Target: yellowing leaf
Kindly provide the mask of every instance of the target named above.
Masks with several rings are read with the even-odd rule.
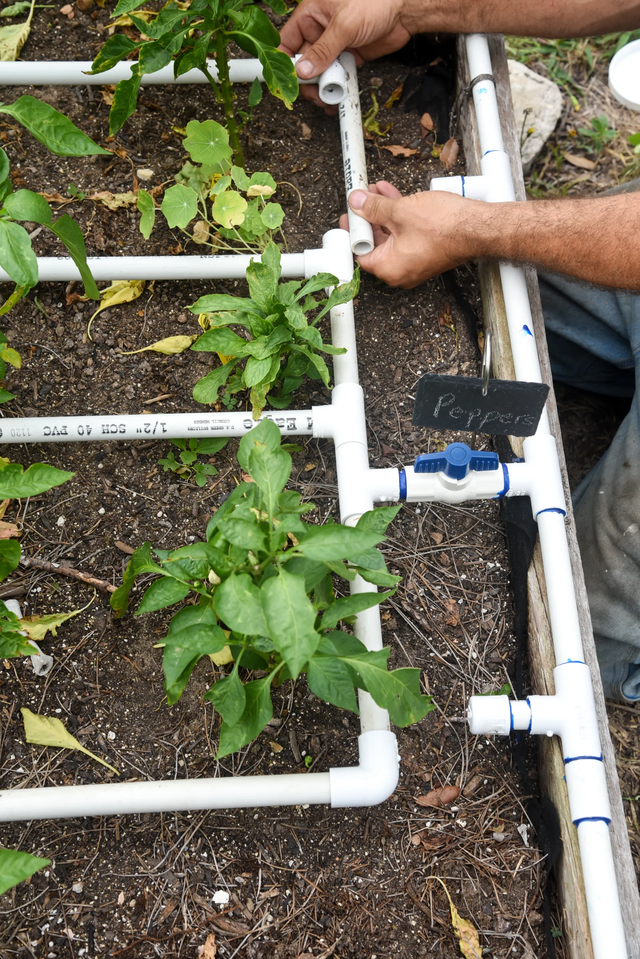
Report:
[[[57,748],[76,749],[82,752],[119,775],[119,771],[80,744],[66,729],[61,721],[54,717],[47,717],[36,714],[24,706],[21,710],[25,729],[25,735],[27,743]]]
[[[276,192],[273,188],[267,185],[253,184],[247,189],[246,193],[247,197],[252,198],[260,196],[265,197],[270,197]]]
[[[100,292],[101,301],[99,306],[90,319],[87,329],[88,338],[91,339],[90,330],[94,319],[100,312],[111,307],[132,301],[138,298],[144,290],[145,286],[145,281],[141,280],[120,280],[114,282],[108,287]]]
[[[230,647],[227,644],[224,648],[216,653],[209,654],[211,661],[217,666],[221,666],[226,665],[234,661]]]
[[[35,0],[33,0],[27,20],[19,23],[0,28],[0,61],[15,61],[18,57],[30,33],[31,24],[34,12]]]
[[[5,347],[0,354],[0,357],[4,362],[9,364],[17,369],[21,369],[22,362],[20,354],[16,350],[9,347]]]
[[[442,886],[446,894],[450,907],[451,919],[453,928],[457,936],[461,954],[467,959],[482,959],[482,950],[479,943],[478,933],[474,926],[467,920],[462,918],[454,905],[446,885],[439,877],[435,876],[429,878],[437,880]]]
[[[138,350],[125,352],[120,351],[120,355],[132,355],[147,351],[153,351],[169,355],[175,355],[181,353],[190,348],[194,341],[198,338],[198,333],[194,335],[177,335],[163,339]]]
[[[402,95],[404,83],[402,83],[397,87],[396,87],[388,99],[384,104],[384,109],[391,109],[394,103],[398,101]]]
[[[147,10],[145,9],[135,10],[135,16],[139,19],[147,23],[158,15],[158,11]],[[128,14],[124,14],[111,21],[111,26],[133,26],[133,22]]]
[[[384,136],[391,128],[392,124],[388,124],[383,130],[375,119],[379,111],[379,105],[375,95],[372,91],[371,95],[372,99],[372,106],[363,116],[362,120],[364,129],[371,135]]]
[[[38,642],[43,641],[46,635],[50,630],[53,636],[57,636],[57,628],[63,623],[81,612],[88,607],[74,610],[68,613],[56,614],[50,614],[42,616],[31,616],[25,617],[20,620],[20,624],[31,640]]]

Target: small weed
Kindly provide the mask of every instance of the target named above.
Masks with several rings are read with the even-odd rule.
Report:
[[[211,438],[200,440],[192,439],[188,440],[182,439],[171,440],[172,445],[181,451],[177,461],[172,450],[166,458],[161,458],[158,462],[163,468],[165,472],[170,470],[188,480],[192,479],[199,487],[205,487],[207,476],[217,475],[217,469],[210,463],[203,463],[198,460],[199,456],[212,456],[225,446],[228,441],[222,439]]]
[[[577,131],[582,140],[581,146],[589,153],[599,155],[607,144],[617,135],[617,131],[610,125],[609,120],[605,115],[601,115],[592,119],[589,127],[580,127]]]

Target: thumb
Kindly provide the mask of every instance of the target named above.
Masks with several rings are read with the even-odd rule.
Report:
[[[351,209],[370,223],[387,227],[394,219],[394,208],[398,200],[362,190],[354,190],[349,196],[348,201]]]
[[[318,40],[304,52],[303,57],[296,63],[296,70],[300,78],[306,80],[315,78],[328,69],[342,51],[347,48],[348,43],[344,35],[344,31],[340,29],[338,17],[334,17]]]

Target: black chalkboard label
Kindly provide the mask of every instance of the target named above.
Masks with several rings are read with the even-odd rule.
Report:
[[[549,390],[546,384],[490,379],[486,397],[482,395],[482,379],[474,377],[426,374],[418,381],[412,421],[413,425],[445,430],[488,433],[523,437],[535,434]]]

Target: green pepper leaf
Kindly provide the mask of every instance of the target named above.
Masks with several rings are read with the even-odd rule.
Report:
[[[30,237],[24,228],[9,220],[0,220],[0,265],[20,289],[27,290],[36,285],[38,281],[38,272],[37,259],[31,245]]]
[[[173,605],[186,597],[190,591],[190,586],[168,576],[164,576],[160,579],[154,581],[146,590],[136,613],[137,616]]]
[[[245,701],[245,707],[239,720],[232,725],[223,720],[220,733],[220,738],[217,758],[220,759],[236,751],[254,740],[265,727],[273,716],[273,709],[271,699],[271,684],[276,673],[259,680],[244,684]]]
[[[106,150],[99,146],[89,137],[80,130],[66,117],[44,102],[29,95],[23,95],[10,105],[0,105],[0,112],[11,116],[52,152],[59,156],[109,155],[110,151]]]
[[[130,78],[119,81],[116,87],[109,116],[109,130],[111,137],[116,134],[136,109],[139,90],[141,82],[141,75],[136,72]]]
[[[261,603],[261,591],[254,585],[250,576],[245,573],[233,573],[216,588],[214,598],[216,613],[228,628],[239,635],[255,636],[268,634],[267,624]],[[232,525],[234,521],[230,521],[228,525]]]
[[[269,635],[288,666],[291,676],[295,679],[317,649],[320,637],[314,627],[316,616],[316,612],[307,596],[303,577],[290,573],[281,566],[277,575],[267,580],[260,589],[262,605],[267,623]]]
[[[221,716],[223,721],[231,727],[238,723],[246,708],[246,701],[245,688],[239,677],[237,663],[231,674],[219,680],[209,689],[204,698],[212,703]]]
[[[332,629],[341,620],[356,615],[361,612],[380,604],[393,595],[395,591],[390,591],[386,593],[368,592],[357,593],[338,599],[327,608],[323,615],[321,626],[325,629]]]
[[[139,189],[137,196],[137,207],[138,211],[141,215],[139,226],[140,231],[145,239],[148,240],[154,227],[155,219],[155,202],[150,193],[143,189]]]
[[[0,850],[0,894],[4,893],[9,889],[27,879],[39,870],[51,864],[51,860],[31,855],[25,852],[5,848]]]

